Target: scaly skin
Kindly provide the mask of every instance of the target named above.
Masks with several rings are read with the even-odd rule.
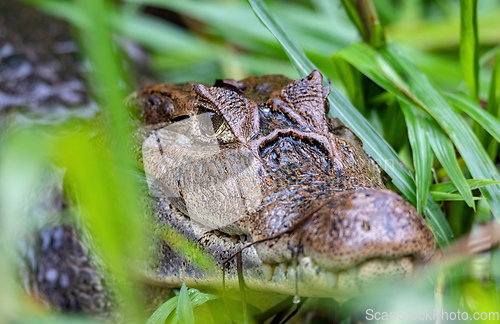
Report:
[[[138,94],[145,128],[142,155],[151,195],[157,198],[158,227],[169,226],[184,235],[217,262],[217,269],[198,269],[189,256],[182,256],[168,245],[169,237],[162,237],[160,241],[161,254],[157,264],[153,265],[148,273],[151,280],[169,286],[178,286],[183,282],[192,287],[222,286],[222,264],[242,248],[242,269],[245,282],[249,288],[306,296],[346,297],[358,294],[360,289],[381,278],[411,277],[415,264],[428,261],[434,253],[434,237],[414,208],[396,194],[384,188],[379,169],[363,150],[361,144],[351,132],[337,120],[327,118],[329,89],[322,86],[322,75],[314,70],[308,77],[293,81],[281,76],[252,77],[241,81],[221,80],[212,87],[192,83],[183,85],[165,84],[148,87]],[[238,286],[235,258],[227,262],[227,286]]]

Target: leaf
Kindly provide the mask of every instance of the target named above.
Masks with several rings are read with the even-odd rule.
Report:
[[[316,69],[313,63],[308,59],[304,53],[291,37],[271,15],[267,7],[263,1],[248,0],[254,12],[264,25],[277,39],[283,48],[302,76],[308,75],[312,70]]]
[[[342,60],[332,60],[336,73],[343,84],[350,100],[353,104],[360,112],[364,113],[365,107],[363,90],[362,83],[362,79],[364,76],[356,70],[349,64]]]
[[[452,105],[465,113],[473,119],[479,124],[491,135],[498,141],[500,142],[500,120],[479,106],[478,102],[475,102],[465,95],[455,93],[445,92],[446,99]]]
[[[467,184],[470,189],[477,189],[486,186],[491,185],[500,184],[500,181],[481,179],[467,179]],[[430,190],[432,191],[439,192],[452,193],[458,190],[456,188],[454,183],[452,182],[441,182],[443,183],[434,184],[430,186]]]
[[[500,118],[500,52],[498,46],[496,48],[497,53],[496,54],[495,61],[492,73],[491,81],[489,90],[487,108],[488,112]]]
[[[195,289],[192,288],[188,290],[191,300],[193,307],[196,307],[201,305],[207,302],[213,300],[221,298],[219,297],[221,296],[211,294],[203,293]]]
[[[478,81],[479,71],[478,40],[477,19],[477,0],[460,0],[460,61],[463,75],[470,92],[471,96],[474,100],[478,100],[479,89],[479,85]]]
[[[182,287],[185,288],[185,284],[183,284],[180,291],[179,295],[171,298],[161,305],[151,316],[145,324],[163,324],[172,312],[176,313],[175,319],[177,320],[178,308],[181,302],[180,300],[182,292]],[[188,297],[190,301],[192,308],[196,313],[196,307],[200,306],[209,301],[218,299],[221,297],[216,295],[203,293],[196,289],[191,288],[187,290]],[[184,300],[183,303],[187,303]],[[181,320],[180,323],[184,323]]]
[[[364,42],[365,42],[376,48],[386,45],[385,38],[385,34],[381,23],[380,22],[376,11],[371,0],[360,1],[348,0],[341,0],[342,4],[348,15],[351,21],[356,27]]]
[[[176,308],[178,304],[178,302],[179,296],[174,296],[161,305],[150,317],[146,323],[147,324],[164,324],[166,320],[169,316]]]
[[[133,318],[138,319],[141,313],[134,282],[130,278],[132,270],[129,260],[140,260],[144,253],[144,220],[137,216],[143,214],[140,202],[143,195],[136,178],[128,170],[133,169],[134,164],[129,146],[132,127],[128,111],[123,107],[123,103],[130,90],[129,79],[123,65],[124,61],[117,51],[116,39],[108,20],[109,13],[116,10],[116,4],[105,1],[87,1],[81,0],[72,2],[74,11],[82,13],[86,21],[78,30],[82,52],[88,60],[90,75],[96,90],[95,99],[104,112],[99,118],[105,128],[101,133],[106,135],[102,142],[104,147],[97,147],[89,132],[80,132],[73,137],[61,140],[56,153],[67,169],[68,176],[78,197],[79,207],[100,250],[108,268],[116,280],[116,288],[125,302],[119,304],[123,312]]]
[[[419,213],[422,213],[426,206],[429,193],[429,188],[431,180],[431,173],[432,163],[434,158],[432,152],[427,133],[427,126],[424,119],[415,106],[400,102],[401,107],[407,124],[409,141],[412,148],[413,162],[415,169],[415,177],[417,192],[417,209]]]
[[[393,46],[377,51],[362,43],[357,43],[343,50],[337,54],[353,65],[364,74],[385,89],[397,96],[400,100],[415,104],[428,112],[451,138],[467,165],[474,178],[500,180],[500,175],[470,127],[460,115],[455,112],[437,90],[433,87],[425,76],[419,71]],[[481,192],[487,199],[491,209],[496,218],[500,220],[500,185],[495,185],[482,188]]]
[[[178,300],[177,313],[177,318],[179,323],[188,324],[194,324],[194,317],[193,306],[191,302],[191,299],[187,291],[185,283],[183,283],[181,287]]]
[[[433,120],[427,120],[428,134],[432,148],[437,158],[443,167],[451,181],[452,181],[470,208],[476,209],[473,200],[471,191],[456,158],[455,149],[452,142],[437,123]]]
[[[354,1],[350,0],[341,0],[343,6],[351,21],[356,27],[361,37],[364,41],[369,42],[369,38],[367,32],[363,23],[363,19],[361,15],[359,13],[357,9],[356,4]]]
[[[430,191],[431,196],[432,196],[435,201],[460,201],[464,200],[462,195],[458,194],[447,193],[438,191]],[[483,197],[473,197],[474,200],[479,200],[484,199]]]
[[[357,135],[363,142],[365,151],[372,156],[375,160],[387,173],[392,179],[392,181],[396,186],[410,202],[415,203],[415,184],[408,170],[402,166],[396,153],[388,144],[373,128],[368,122],[334,86],[330,85],[331,92],[329,96],[330,106],[330,114],[336,116]],[[283,29],[279,23],[273,18],[263,1],[252,0],[248,0],[252,8],[261,21],[278,40],[297,69],[302,76],[306,76],[316,68],[294,41]],[[452,236],[451,230],[441,211],[435,202],[429,201],[426,210],[427,219],[425,219],[429,224],[441,246],[448,245]]]
[[[493,69],[489,91],[487,107],[487,111],[492,115],[497,117],[496,121],[500,120],[500,51],[498,51],[498,45],[497,48],[497,52]],[[488,147],[488,151],[492,159],[495,159],[497,155],[499,142],[491,142]]]

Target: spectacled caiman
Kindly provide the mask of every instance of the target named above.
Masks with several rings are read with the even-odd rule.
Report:
[[[416,264],[428,261],[433,254],[435,246],[433,235],[413,206],[392,191],[385,189],[378,166],[362,149],[362,142],[336,118],[327,118],[329,87],[322,86],[322,75],[314,70],[309,76],[293,81],[281,75],[250,77],[241,81],[220,80],[212,87],[194,83],[152,85],[138,93],[142,117],[147,129],[142,150],[143,162],[152,196],[157,197],[158,220],[171,226],[214,258],[220,266],[241,249],[244,283],[252,289],[320,297],[345,297],[357,294],[364,285],[377,279],[411,276]],[[197,268],[190,259],[177,254],[166,242],[161,244],[162,257],[149,273],[156,281],[178,287],[184,282],[191,287],[222,285],[222,270],[206,272]],[[225,268],[227,285],[237,286],[236,257]]]
[[[366,286],[381,279],[404,278],[412,276],[416,265],[428,261],[434,253],[435,243],[433,235],[413,206],[395,193],[385,188],[377,164],[362,150],[362,144],[351,131],[337,119],[327,117],[329,88],[322,85],[322,75],[314,70],[309,76],[294,81],[280,75],[270,75],[240,80],[219,80],[211,87],[196,83],[152,85],[134,94],[132,102],[138,107],[140,123],[141,160],[155,206],[156,234],[160,236],[154,259],[145,271],[149,282],[170,287],[180,287],[183,282],[190,288],[221,287],[224,273],[226,287],[239,287],[236,252],[241,252],[241,271],[245,285],[251,289],[303,296],[346,298],[357,294]],[[36,269],[34,281],[38,291],[61,309],[78,309],[93,313],[103,312],[109,303],[99,277],[88,261],[86,252],[72,227],[62,226],[40,233],[41,247],[35,261]],[[172,238],[160,235],[177,232],[215,260],[213,269],[200,268],[189,254],[181,254],[171,246]]]

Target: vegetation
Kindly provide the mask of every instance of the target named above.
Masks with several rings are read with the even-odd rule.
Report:
[[[500,139],[500,83],[499,24],[500,6],[496,1],[414,1],[324,0],[268,1],[269,9],[263,1],[125,0],[118,5],[111,1],[67,0],[29,0],[31,4],[48,13],[71,21],[92,68],[89,78],[97,101],[105,113],[99,123],[72,121],[61,125],[23,124],[2,133],[0,144],[0,211],[2,216],[0,232],[3,261],[0,266],[0,322],[68,321],[67,317],[48,313],[24,297],[18,286],[11,280],[16,258],[12,251],[19,233],[36,226],[30,218],[30,205],[36,205],[36,188],[50,162],[65,168],[71,184],[70,193],[79,204],[70,211],[83,219],[95,238],[106,265],[116,279],[118,295],[123,299],[122,312],[136,321],[145,321],[142,309],[130,277],[128,261],[138,259],[143,249],[140,198],[142,189],[131,171],[133,163],[127,144],[131,129],[122,103],[135,86],[123,67],[123,52],[118,37],[137,42],[149,51],[152,67],[161,82],[197,81],[210,83],[217,78],[242,78],[249,75],[282,73],[292,78],[306,75],[317,68],[331,81],[330,114],[341,119],[363,142],[366,150],[387,174],[388,186],[400,192],[422,213],[435,235],[441,249],[449,251],[448,258],[431,262],[417,283],[403,286],[400,282],[384,291],[341,304],[339,313],[331,314],[339,306],[332,300],[310,300],[302,308],[348,322],[361,314],[363,321],[367,308],[388,312],[403,309],[412,312],[440,308],[450,311],[491,312],[500,310],[500,251],[497,246],[479,254],[473,248],[454,250],[459,239],[500,219],[500,157],[498,146]],[[252,321],[243,314],[225,311],[219,295],[205,294],[183,286],[176,297],[170,299],[149,319],[149,323],[177,322],[188,323],[201,318],[208,322]],[[166,9],[180,19],[177,24],[144,13],[144,6]],[[93,138],[96,128],[107,135],[103,140],[106,150],[96,148]]]

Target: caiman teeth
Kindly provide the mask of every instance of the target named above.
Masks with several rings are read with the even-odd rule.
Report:
[[[351,268],[335,270],[325,269],[318,264],[310,257],[302,257],[298,259],[298,265],[295,266],[291,263],[262,263],[262,272],[264,277],[267,281],[295,279],[296,275],[306,280],[311,280],[323,282],[325,289],[348,289],[363,286],[366,284],[376,284],[385,279],[409,277],[414,271],[414,265],[411,257],[402,257],[395,259],[373,259],[365,261]]]
[[[325,271],[324,275],[326,283],[329,287],[336,287],[337,285],[337,274],[332,272],[326,271]]]
[[[288,268],[288,264],[286,263],[279,263],[279,268],[284,275],[286,275]]]
[[[271,265],[271,264],[263,262],[262,265],[262,269],[264,276],[267,279],[265,280],[271,281],[273,277],[274,271],[276,267],[276,264]]]
[[[316,268],[316,263],[310,258],[312,257],[304,257],[300,259],[300,265],[305,268],[312,268],[312,269]]]

